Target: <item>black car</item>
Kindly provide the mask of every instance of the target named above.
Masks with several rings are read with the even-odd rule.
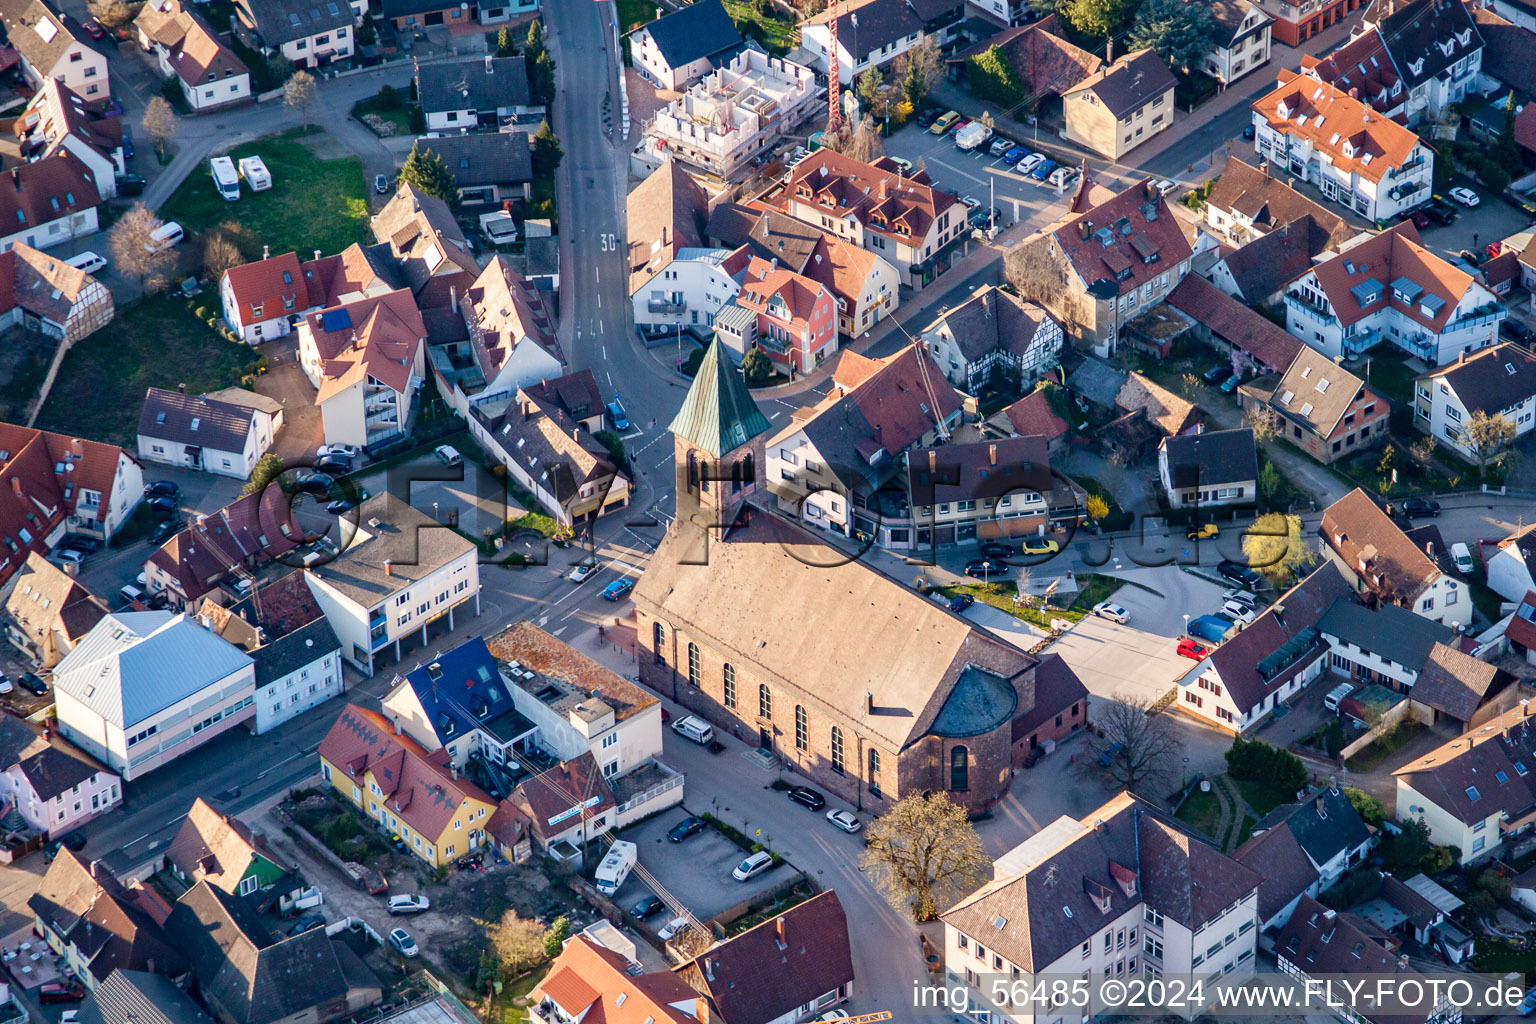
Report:
[[[668,841],[679,843],[703,830],[707,824],[703,819],[695,816],[690,816],[672,829],[667,834]]]
[[[73,852],[79,852],[83,850],[86,844],[86,837],[76,832],[71,832],[57,838],[49,840],[44,848],[45,861],[52,862],[61,848],[67,849]]]
[[[634,904],[629,912],[630,917],[640,920],[644,920],[662,911],[665,907],[665,902],[655,895],[644,898]]]
[[[182,530],[183,522],[178,518],[170,518],[157,525],[149,536],[149,542],[153,545],[158,546],[163,544]]]
[[[795,786],[788,790],[787,795],[790,800],[814,811],[818,811],[824,807],[826,802],[824,796],[812,788],[803,786]]]
[[[326,506],[326,511],[331,514],[336,515],[342,515],[356,508],[360,502],[357,499],[348,497],[343,497],[330,502]]]
[[[1453,222],[1459,215],[1457,210],[1443,199],[1434,198],[1419,208],[1430,221],[1439,225],[1447,225]]]
[[[35,695],[42,696],[48,693],[48,685],[35,674],[31,672],[23,672],[17,678],[17,684]]]
[[[958,613],[962,612],[974,604],[974,597],[969,594],[960,594],[951,598],[948,603],[948,607],[950,611]]]
[[[1404,516],[1410,519],[1421,516],[1435,518],[1439,516],[1441,509],[1440,505],[1432,499],[1410,498],[1403,501],[1401,508]]]
[[[921,127],[926,128],[930,127],[945,112],[945,108],[936,106],[924,108],[917,117],[917,122]]]
[[[116,187],[119,195],[128,196],[136,196],[142,194],[146,186],[146,179],[141,175],[129,173],[115,176]]]
[[[100,548],[100,543],[97,539],[78,534],[72,534],[65,537],[57,547],[64,550],[78,550],[85,554],[93,553]]]
[[[174,499],[179,495],[179,485],[174,482],[161,480],[150,483],[145,488],[145,495],[149,497],[166,497]]]
[[[986,542],[981,545],[980,549],[983,556],[990,560],[1000,560],[1017,554],[1016,550],[1008,545],[997,542]]]
[[[177,507],[175,499],[171,497],[162,495],[145,498],[144,504],[151,509],[158,512],[171,513],[176,511]]]
[[[1242,135],[1243,139],[1247,141],[1253,141],[1256,136],[1256,131],[1254,126],[1250,123],[1244,127]]]
[[[1231,582],[1239,583],[1250,589],[1259,586],[1262,581],[1261,575],[1251,568],[1228,560],[1222,560],[1216,568],[1217,573]]]
[[[314,468],[318,470],[333,474],[346,474],[352,471],[352,460],[344,455],[331,454],[315,459]]]
[[[973,578],[990,579],[1005,576],[1009,567],[1003,563],[987,559],[968,561],[963,570],[964,574]]]
[[[1226,364],[1218,364],[1211,367],[1201,375],[1203,379],[1207,384],[1219,384],[1231,376],[1233,372],[1230,365]]]
[[[310,913],[302,916],[297,921],[286,933],[290,936],[296,936],[315,928],[325,926],[325,917],[318,913]]]
[[[1536,332],[1521,322],[1507,317],[1501,324],[1501,332],[1516,341],[1528,345],[1536,344]]]
[[[322,472],[312,472],[297,477],[290,485],[293,490],[300,492],[323,496],[330,493],[335,483],[334,478]]]

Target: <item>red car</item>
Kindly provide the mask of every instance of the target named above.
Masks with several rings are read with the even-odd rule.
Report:
[[[86,993],[84,985],[77,981],[69,980],[67,981],[45,983],[39,990],[39,1001],[45,1004],[57,1002],[74,1002],[84,1000]]]
[[[1186,638],[1180,641],[1177,646],[1177,654],[1197,661],[1202,660],[1208,656],[1210,649],[1191,639]]]
[[[85,22],[83,27],[89,36],[95,40],[103,40],[106,36],[105,30],[96,19],[92,19]]]
[[[1404,220],[1411,221],[1417,229],[1423,230],[1429,226],[1429,219],[1427,215],[1418,209],[1404,212],[1398,216],[1400,220]]]
[[[969,119],[961,118],[954,123],[945,134],[948,135],[954,135],[972,122]]]

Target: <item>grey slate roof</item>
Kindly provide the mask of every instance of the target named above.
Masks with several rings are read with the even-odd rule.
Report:
[[[669,426],[671,432],[716,458],[745,444],[753,438],[770,430],[771,424],[758,408],[748,390],[740,372],[730,360],[720,355],[720,341],[715,340],[710,345],[680,409]]]
[[[1233,853],[1236,859],[1259,874],[1261,878],[1258,894],[1258,916],[1261,924],[1276,916],[1291,902],[1320,880],[1320,874],[1310,861],[1293,833],[1288,828],[1278,827],[1253,836]]]
[[[421,148],[435,153],[443,159],[448,169],[455,177],[460,188],[511,183],[524,183],[532,180],[531,151],[528,133],[520,131],[471,133],[417,141]]]
[[[103,618],[55,668],[55,686],[113,724],[126,729],[251,664],[251,657],[218,637],[186,615],[162,611],[116,613]]]
[[[101,770],[94,764],[52,745],[22,721],[9,715],[2,715],[0,719],[0,773],[16,765],[41,800],[46,801],[65,793],[76,785],[87,781]]]
[[[503,108],[528,106],[530,102],[529,86],[525,58],[521,56],[489,58],[489,69],[484,59],[418,65],[416,74],[421,105],[424,112],[429,113],[457,110],[494,111]]]
[[[360,507],[357,528],[368,536],[360,541],[352,541],[338,557],[309,570],[314,576],[367,609],[406,588],[459,557],[475,550],[474,544],[387,492],[366,500]],[[375,518],[382,522],[376,527],[369,524]],[[385,561],[391,562],[389,573],[385,571]]]
[[[79,1024],[213,1024],[212,1019],[195,1004],[189,996],[163,975],[138,971],[117,969],[86,998],[79,1011]]]
[[[1344,851],[1356,849],[1369,839],[1370,833],[1366,825],[1342,791],[1329,787],[1303,802],[1283,806],[1270,813],[1255,828],[1259,828],[1280,818],[1279,826],[1289,830],[1310,859],[1320,867]]]
[[[350,28],[355,20],[349,0],[237,0],[237,7],[244,9],[262,40],[267,46],[276,48],[286,43],[333,31],[338,28]]]
[[[1317,622],[1319,630],[1416,671],[1420,669],[1436,643],[1448,643],[1454,639],[1454,632],[1448,627],[1396,605],[1386,605],[1373,610],[1347,598],[1334,603]]]
[[[1175,488],[1221,485],[1256,480],[1258,476],[1257,458],[1253,434],[1250,429],[1242,428],[1168,437],[1163,443],[1167,455],[1170,477]]]
[[[253,419],[257,413],[252,407],[151,387],[147,391],[138,427],[139,436],[227,452],[243,452]]]
[[[258,688],[312,664],[330,653],[341,650],[340,643],[327,619],[322,617],[290,633],[251,652],[251,657],[255,664],[255,680]]]
[[[1103,361],[1090,356],[1083,359],[1082,363],[1070,374],[1065,383],[1069,389],[1081,395],[1089,401],[1102,406],[1113,407],[1117,397],[1127,378],[1127,374]]]
[[[677,68],[714,55],[742,43],[741,33],[719,0],[699,0],[694,3],[644,26],[661,55],[670,67]]]

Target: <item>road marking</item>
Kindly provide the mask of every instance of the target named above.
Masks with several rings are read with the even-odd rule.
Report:
[[[597,303],[597,307],[601,309],[601,296],[599,293],[596,297]]]
[[[557,629],[553,631],[551,635],[558,637],[569,627],[562,626]]]

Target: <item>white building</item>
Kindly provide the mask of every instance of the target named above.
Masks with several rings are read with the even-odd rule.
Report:
[[[838,7],[838,58],[839,78],[844,86],[851,85],[855,77],[872,67],[884,67],[926,38],[943,48],[956,40],[968,7],[966,3],[943,0],[867,0],[857,4],[843,4]],[[801,48],[809,57],[809,64],[824,75],[830,72],[830,10],[801,22]]]
[[[253,261],[227,270],[220,279],[220,301],[225,321],[246,343],[257,344],[289,335],[296,315],[306,314],[324,304],[323,289],[316,287],[312,297],[310,285],[314,275],[322,273],[329,260],[301,263],[296,253],[290,252]]]
[[[741,49],[744,45],[741,33],[719,0],[699,0],[640,27],[629,35],[631,60],[642,75],[664,90],[683,90]]]
[[[18,164],[6,171],[7,187],[0,190],[0,222],[16,228],[0,236],[0,252],[11,250],[19,242],[40,250],[82,239],[99,230],[98,210],[101,194],[88,165],[65,149],[35,162]]]
[[[636,291],[632,297],[634,319],[637,326],[653,330],[681,329],[686,328],[710,331],[719,312],[732,304],[741,287],[741,280],[752,255],[745,247],[735,250],[685,247],[677,250],[671,262]]]
[[[1274,19],[1249,0],[1213,0],[1210,8],[1214,29],[1213,49],[1205,56],[1203,70],[1225,86],[1261,67],[1269,61],[1271,52],[1271,30]]]
[[[490,262],[462,298],[461,311],[469,338],[470,352],[483,380],[483,386],[471,399],[477,405],[510,398],[518,389],[564,375],[564,358],[557,339],[554,324],[537,289],[498,254]]]
[[[56,79],[50,79],[35,93],[17,122],[17,135],[23,142],[23,152],[29,159],[53,154],[61,149],[71,153],[85,165],[103,198],[110,198],[116,195],[116,175],[127,171],[123,147],[123,126],[102,102],[86,100]]]
[[[1481,70],[1484,41],[1467,4],[1440,3],[1435,0],[1377,0],[1365,7],[1359,31],[1377,31],[1406,92],[1404,111],[1409,124],[1441,119],[1452,105],[1475,95],[1474,84]]]
[[[404,655],[404,645],[419,638],[421,646],[428,644],[432,626],[442,623],[450,632],[471,601],[474,615],[479,613],[478,549],[472,543],[386,492],[362,503],[356,522],[342,518],[342,552],[331,560],[304,570],[310,589],[340,641],[342,658],[370,676],[375,672],[379,655],[392,646],[396,662]]]
[[[748,48],[692,86],[653,116],[641,148],[652,156],[646,163],[656,167],[669,155],[689,165],[731,181],[748,165],[795,130],[808,115],[820,109],[815,75],[809,68]]]
[[[1064,815],[995,861],[993,879],[942,914],[947,982],[971,989],[969,1012],[988,1011],[992,1021],[1047,1024],[1061,1019],[1060,1008],[1028,1002],[1000,1009],[993,981],[1001,981],[1005,991],[1017,980],[1032,988],[1037,979],[1094,976],[1127,979],[1143,976],[1230,975],[1240,979],[1255,972],[1259,875],[1133,795],[1123,792],[1079,821]],[[1191,1018],[1200,1010],[1191,1007],[1182,1014]]]
[[[920,336],[935,361],[955,387],[976,395],[990,381],[995,370],[1006,370],[1017,374],[1025,390],[1058,363],[1064,335],[1059,325],[1041,306],[989,285],[960,305],[941,314]]]
[[[5,0],[0,6],[0,17],[10,44],[19,55],[22,74],[33,90],[54,79],[87,99],[108,99],[110,92],[106,55],[91,46],[79,24],[74,18],[60,14],[41,0]]]
[[[253,719],[255,679],[252,658],[183,614],[155,611],[118,613],[104,618],[55,668],[54,693],[60,734],[128,780],[144,775],[235,726]]]
[[[1232,855],[1260,875],[1259,916],[1261,931],[1284,927],[1303,896],[1315,896],[1333,886],[1347,871],[1361,865],[1378,840],[1375,831],[1367,826],[1349,800],[1335,784],[1296,802],[1280,805],[1253,826],[1253,837],[1240,846]]]
[[[1507,601],[1520,602],[1529,591],[1536,590],[1536,523],[1520,526],[1509,536],[1497,542],[1497,548],[1485,560],[1485,569],[1488,586]]]
[[[1475,463],[1476,458],[1462,435],[1465,427],[1477,412],[1500,417],[1514,426],[1517,438],[1529,433],[1536,424],[1536,354],[1516,344],[1499,344],[1470,355],[1462,354],[1454,362],[1417,377],[1415,383],[1414,422],[1416,427],[1452,449],[1462,458]]]
[[[1257,500],[1258,463],[1252,430],[1242,429],[1208,431],[1165,438],[1159,445],[1157,458],[1158,476],[1170,507],[1200,509],[1227,505],[1252,504]]]
[[[317,388],[316,403],[321,408],[325,441],[368,447],[399,437],[409,430],[410,419],[425,372],[426,327],[409,290],[404,288],[310,314],[299,325],[299,362],[310,382]]]
[[[153,55],[161,75],[175,78],[184,100],[193,111],[202,113],[254,100],[249,70],[227,45],[222,42],[205,21],[177,0],[147,0],[134,21],[139,44],[144,51]]]
[[[1273,166],[1316,186],[1327,201],[1339,203],[1369,220],[1387,220],[1428,200],[1432,186],[1434,153],[1412,131],[1382,115],[1346,91],[1300,72],[1280,71],[1278,88],[1252,103],[1256,154]]]
[[[242,33],[268,56],[277,54],[298,68],[317,68],[349,59],[355,53],[356,29],[368,12],[367,0],[238,0],[235,10]]]
[[[1437,366],[1498,342],[1499,326],[1507,313],[1490,290],[1419,243],[1413,225],[1405,222],[1346,247],[1330,259],[1317,260],[1285,289],[1287,328],[1291,334],[1330,358],[1354,359],[1377,345],[1388,344]]]
[[[121,781],[119,777],[82,757],[46,740],[23,721],[10,715],[0,716],[0,806],[10,797],[16,809],[31,827],[57,837],[121,803]]]
[[[197,397],[159,388],[149,388],[141,414],[137,437],[138,452],[142,461],[192,469],[247,480],[256,464],[270,448],[285,419],[282,405],[270,398],[235,387]]]
[[[533,131],[544,111],[544,107],[531,105],[526,60],[523,56],[500,57],[486,56],[482,59],[418,64],[415,73],[418,100],[426,120],[427,131],[435,133],[472,131],[481,127],[493,132],[513,119]]]

